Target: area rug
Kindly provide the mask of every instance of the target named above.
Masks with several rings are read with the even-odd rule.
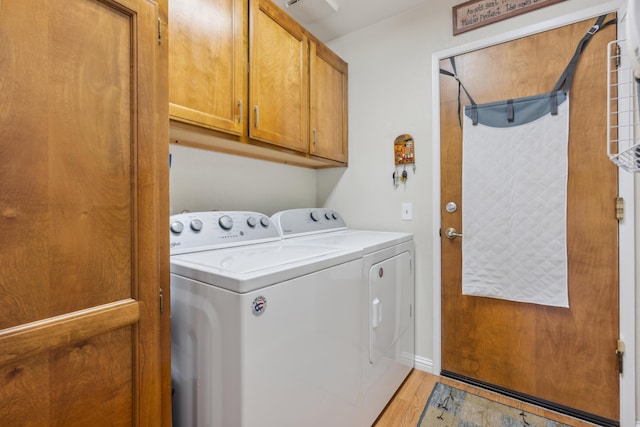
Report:
[[[571,427],[566,424],[561,423],[503,404],[476,395],[438,382],[435,386],[421,416],[418,427],[508,427],[522,426],[543,427]]]

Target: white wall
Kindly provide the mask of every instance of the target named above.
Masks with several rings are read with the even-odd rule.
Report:
[[[316,204],[316,172],[310,169],[236,156],[171,144],[172,164],[170,171],[170,194],[171,214],[179,213],[184,210],[195,211],[222,210],[243,210],[254,211],[270,215],[280,210],[313,206]]]

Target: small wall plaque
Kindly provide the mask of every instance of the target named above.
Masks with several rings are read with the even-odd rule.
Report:
[[[455,35],[512,17],[522,14],[544,7],[564,1],[565,0],[471,0],[453,7],[453,34]]]

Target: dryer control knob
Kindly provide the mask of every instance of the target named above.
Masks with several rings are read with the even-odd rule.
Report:
[[[270,222],[268,218],[266,217],[262,217],[260,221],[261,225],[266,228],[267,227],[270,225]]]
[[[178,234],[182,232],[184,228],[184,226],[182,222],[178,221],[173,221],[170,226],[170,230],[174,233]]]
[[[198,232],[202,230],[203,224],[201,220],[196,219],[191,221],[190,226],[192,230]]]
[[[330,213],[328,212],[327,211],[324,215],[324,216],[327,220],[331,220],[332,218]]]
[[[232,218],[227,215],[222,215],[224,216],[220,217],[218,222],[220,227],[225,230],[230,230],[233,226],[233,222]]]
[[[255,217],[249,217],[246,222],[249,227],[254,228],[257,224],[257,219],[256,221]]]
[[[315,222],[319,221],[320,217],[317,211],[312,211],[310,214],[310,218]]]

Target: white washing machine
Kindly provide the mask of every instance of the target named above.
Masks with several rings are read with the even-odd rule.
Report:
[[[327,245],[342,247],[346,250],[361,250],[363,255],[361,279],[363,312],[362,316],[363,332],[363,358],[361,362],[362,376],[361,406],[363,413],[363,425],[372,425],[414,366],[415,357],[414,344],[414,250],[413,234],[408,233],[386,232],[349,229],[339,213],[328,209],[294,209],[276,213],[271,218],[286,241],[304,242],[321,247]]]
[[[363,261],[361,250],[333,245],[284,241],[268,217],[253,212],[199,212],[171,216],[171,318],[174,427],[237,427],[362,426],[361,392],[363,385],[363,374],[360,368],[363,355],[361,276]]]

